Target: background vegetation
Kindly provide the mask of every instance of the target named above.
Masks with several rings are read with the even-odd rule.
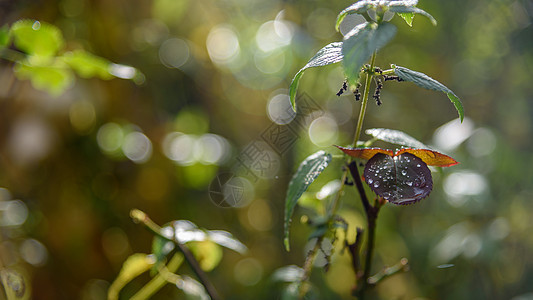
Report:
[[[34,299],[103,299],[126,258],[134,252],[150,253],[152,234],[130,221],[129,210],[139,207],[159,224],[185,218],[205,228],[229,230],[250,249],[246,255],[225,251],[222,262],[208,274],[221,294],[230,299],[277,299],[284,287],[271,276],[278,267],[303,263],[309,227],[293,221],[290,253],[283,250],[283,204],[286,188],[298,161],[320,149],[336,150],[329,145],[350,143],[354,126],[352,112],[359,109],[352,96],[335,97],[344,79],[339,65],[307,71],[298,88],[319,105],[322,114],[307,127],[298,129],[289,150],[273,155],[275,168],[256,180],[251,178],[237,208],[220,207],[209,192],[209,185],[219,172],[235,172],[236,159],[252,144],[263,141],[262,133],[285,116],[275,103],[287,103],[287,89],[292,77],[320,47],[342,38],[333,28],[337,13],[351,3],[344,1],[181,0],[29,1],[0,1],[0,27],[26,17],[51,23],[61,28],[69,49],[84,48],[113,62],[134,66],[145,74],[145,82],[78,78],[62,95],[52,96],[15,77],[11,61],[0,61],[0,219],[1,231],[0,252],[3,265],[20,269],[31,281]],[[386,84],[381,96],[383,106],[370,105],[364,128],[383,127],[402,130],[456,158],[461,164],[434,175],[435,188],[430,197],[411,207],[384,206],[378,220],[375,266],[394,264],[403,257],[409,258],[411,271],[385,280],[375,292],[375,298],[480,299],[531,299],[533,282],[533,222],[533,87],[530,76],[533,65],[533,6],[530,1],[511,0],[423,1],[418,5],[440,21],[437,27],[417,16],[411,29],[398,18],[392,21],[402,29],[388,47],[379,53],[377,65],[392,61],[427,74],[449,86],[463,101],[467,118],[460,126],[454,109],[443,95],[404,84]],[[354,279],[347,253],[332,257],[337,262],[325,273],[317,269],[312,276],[324,298],[347,298]],[[339,213],[350,222],[349,235],[353,238],[356,226],[365,220],[353,191],[346,195]],[[148,273],[127,285],[122,296],[131,295],[149,279]],[[176,287],[167,286],[157,294],[157,300],[184,296]],[[339,177],[340,167],[331,166],[318,180],[325,182]],[[307,210],[297,209],[296,220]]]

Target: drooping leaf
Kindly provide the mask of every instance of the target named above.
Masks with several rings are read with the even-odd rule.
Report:
[[[337,17],[335,28],[338,32],[339,31],[340,25],[346,16],[350,14],[363,14],[373,7],[372,1],[370,0],[363,0],[357,2],[353,4],[341,11]]]
[[[442,92],[446,94],[455,107],[459,115],[461,122],[463,121],[464,117],[464,110],[461,102],[459,98],[448,88],[436,80],[432,78],[425,74],[402,67],[394,65],[391,65],[394,69],[395,74],[399,76],[399,78],[403,80],[412,82],[419,86],[423,88]]]
[[[403,148],[396,152],[394,156],[400,155],[404,153],[409,153],[414,155],[421,159],[425,163],[430,166],[443,167],[449,167],[458,164],[456,160],[446,155],[433,150],[425,149],[419,149]]]
[[[246,253],[248,249],[243,243],[238,240],[230,233],[226,231],[218,230],[209,230],[208,233],[209,239],[219,245],[235,251],[242,254]]]
[[[367,163],[363,174],[364,180],[377,195],[394,204],[404,205],[414,203],[426,197],[431,191],[433,186],[431,172],[425,163],[418,157],[410,153],[403,153],[393,157],[389,155],[378,153],[371,158]]]
[[[391,156],[393,155],[393,151],[391,150],[379,148],[348,148],[339,146],[335,146],[338,148],[342,151],[348,155],[356,158],[360,158],[366,160],[368,160],[375,155],[379,153],[380,153]]]
[[[411,28],[412,26],[413,21],[415,14],[413,13],[397,13],[397,15],[401,17]]]
[[[5,268],[5,269],[0,270],[0,274],[1,282],[4,288],[5,293],[7,297],[7,300],[22,300],[29,299],[31,294],[29,291],[29,286],[26,281],[25,277],[18,272],[14,270]]]
[[[344,71],[350,86],[355,86],[359,78],[362,66],[369,60],[373,53],[388,43],[394,36],[397,30],[393,24],[387,23],[383,23],[379,24],[366,22],[357,26],[348,33],[344,38],[342,46],[343,63]]]
[[[111,63],[107,60],[101,57],[94,55],[83,50],[77,50],[65,53],[63,56],[63,60],[82,78],[88,78],[97,77],[105,80],[110,79],[114,77],[109,71]]]
[[[114,300],[118,299],[119,294],[123,287],[133,279],[143,273],[149,270],[153,265],[155,261],[153,257],[149,255],[141,253],[135,253],[129,257],[123,264],[122,268],[114,282],[110,285],[108,292],[108,300]]]
[[[31,55],[46,57],[54,56],[57,52],[63,48],[65,42],[60,30],[56,26],[43,22],[32,20],[21,20],[14,23],[11,28],[11,33],[13,37],[14,45],[19,49]]]
[[[222,259],[223,253],[221,247],[215,243],[209,240],[203,240],[205,241],[193,242],[186,245],[191,251],[195,257],[199,264],[202,269],[207,272],[212,270],[219,264]]]
[[[0,51],[3,47],[4,48],[9,45],[11,37],[9,27],[6,25],[5,25],[0,28]]]
[[[366,129],[366,134],[370,135],[377,139],[394,144],[408,147],[417,148],[423,148],[427,149],[429,147],[407,134],[401,131],[383,128],[376,128],[372,129]]]
[[[390,5],[389,7],[389,11],[394,12],[400,14],[411,14],[410,21],[402,16],[406,22],[410,25],[408,26],[412,26],[412,21],[415,13],[416,14],[420,14],[426,17],[431,21],[433,25],[437,25],[437,21],[435,20],[433,16],[423,10],[413,6],[400,5],[396,4],[397,5]]]
[[[342,42],[335,42],[327,45],[318,51],[308,62],[304,67],[300,69],[293,79],[289,88],[290,100],[293,110],[296,111],[296,106],[295,99],[298,85],[299,81],[305,70],[309,68],[323,66],[335,63],[340,62],[343,58],[341,51],[342,46]]]
[[[73,82],[74,78],[72,73],[62,62],[57,61],[52,64],[41,66],[37,65],[33,65],[27,62],[20,62],[16,64],[14,68],[15,74],[19,79],[29,79],[34,87],[37,89],[45,91],[52,95],[57,96],[64,92]]]
[[[323,151],[318,151],[305,159],[300,165],[298,169],[292,178],[289,184],[285,201],[284,235],[284,243],[288,252],[290,248],[289,243],[289,229],[293,212],[298,201],[302,194],[306,191],[308,187],[320,174],[329,164],[331,160],[331,155]]]

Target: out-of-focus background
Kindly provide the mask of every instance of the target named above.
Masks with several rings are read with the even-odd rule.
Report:
[[[307,71],[300,82],[298,102],[316,110],[309,118],[297,119],[288,109],[288,87],[292,77],[320,47],[343,38],[333,27],[337,13],[351,3],[346,1],[175,0],[65,0],[19,1],[1,0],[0,5],[0,26],[26,18],[52,23],[62,30],[69,50],[82,47],[113,62],[134,66],[144,73],[145,81],[139,85],[127,80],[78,79],[61,95],[53,96],[33,88],[30,82],[14,78],[12,62],[0,61],[0,253],[2,265],[14,267],[30,279],[34,299],[103,299],[126,258],[135,252],[150,253],[152,235],[129,218],[131,208],[143,209],[159,224],[187,218],[203,228],[228,230],[250,248],[246,255],[225,251],[221,264],[208,274],[221,294],[230,299],[279,299],[284,286],[271,277],[275,269],[292,264],[302,265],[310,228],[298,220],[309,211],[298,207],[291,230],[292,252],[285,252],[282,242],[284,196],[288,182],[301,159],[320,149],[339,155],[332,144],[349,145],[359,107],[352,95],[334,96],[344,81],[339,64]],[[416,16],[412,29],[396,16],[392,21],[400,29],[391,43],[378,54],[377,65],[386,68],[392,63],[428,74],[451,88],[463,101],[466,117],[462,125],[445,95],[420,89],[409,83],[386,83],[382,95],[383,106],[370,103],[364,128],[382,127],[401,130],[457,159],[461,164],[434,174],[435,187],[430,197],[410,207],[384,206],[378,220],[375,270],[408,257],[412,270],[385,280],[372,294],[377,299],[533,299],[533,83],[533,3],[526,0],[460,0],[438,1],[421,0],[418,6],[432,14],[440,23],[435,27],[424,17]],[[347,254],[334,256],[328,273],[317,267],[312,278],[323,299],[348,298],[354,279]],[[365,221],[354,192],[347,192],[339,212],[350,223],[350,234]],[[168,284],[153,299],[184,299],[184,293]],[[147,273],[124,287],[124,300],[149,280]],[[339,177],[342,168],[337,162],[318,179],[324,183]],[[236,190],[221,190],[218,183],[237,178]],[[345,33],[357,20],[349,16],[340,28]],[[310,192],[317,192],[320,185],[311,185]],[[179,272],[190,273],[186,266]],[[263,159],[257,162],[257,150]]]

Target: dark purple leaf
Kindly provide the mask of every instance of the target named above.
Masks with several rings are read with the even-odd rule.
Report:
[[[432,179],[431,172],[425,163],[418,157],[410,153],[406,152],[395,156],[379,153],[375,154],[367,163],[363,175],[365,181],[377,195],[392,203],[400,205],[412,204],[428,196],[432,189],[433,184]]]

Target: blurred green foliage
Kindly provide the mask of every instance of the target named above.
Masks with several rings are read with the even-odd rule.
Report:
[[[30,1],[0,1],[0,46],[9,44],[5,28],[24,18],[57,25],[65,38],[65,54],[72,50],[73,59],[93,59],[75,51],[79,48],[118,64],[134,66],[146,76],[142,85],[122,80],[79,79],[68,84],[64,93],[54,92],[54,84],[45,86],[51,95],[16,77],[17,67],[4,59],[0,63],[0,152],[1,222],[0,252],[2,264],[30,278],[33,299],[103,299],[124,262],[132,253],[145,253],[151,250],[152,235],[129,220],[129,210],[138,206],[159,223],[186,218],[205,228],[220,228],[231,232],[250,249],[245,256],[227,251],[219,265],[207,273],[221,294],[230,299],[274,299],[282,295],[286,280],[272,277],[276,269],[289,265],[301,265],[311,227],[296,221],[310,211],[298,209],[291,227],[291,253],[283,248],[283,203],[286,187],[300,160],[333,144],[349,144],[354,129],[353,114],[359,108],[350,95],[335,97],[344,79],[340,67],[334,65],[306,72],[299,86],[325,113],[303,128],[299,127],[292,147],[278,156],[279,168],[272,176],[249,181],[247,199],[237,208],[219,207],[209,189],[218,172],[230,171],[246,146],[259,140],[280,113],[269,109],[269,103],[282,94],[287,103],[290,80],[318,49],[342,37],[334,29],[336,13],[351,3],[343,1],[170,1],[103,1],[47,0],[37,3]],[[533,66],[533,6],[526,0],[419,1],[419,7],[430,12],[440,23],[435,27],[425,18],[415,17],[411,28],[398,16],[391,21],[400,29],[388,48],[381,50],[377,65],[392,62],[428,74],[460,95],[465,109],[465,122],[443,125],[455,117],[455,111],[440,95],[405,84],[386,83],[381,96],[383,106],[369,105],[364,128],[384,127],[403,131],[457,159],[461,165],[433,174],[436,187],[428,199],[410,207],[383,206],[377,225],[377,265],[394,265],[402,256],[410,259],[411,271],[386,280],[374,291],[373,298],[472,299],[531,297],[533,282],[532,236],[533,158],[533,88],[528,77]],[[328,273],[316,269],[312,276],[322,299],[348,298],[354,278],[347,253],[335,255]],[[354,191],[349,188],[339,214],[349,223],[348,240],[353,241],[356,227],[365,223]],[[312,198],[322,185],[339,177],[341,166],[336,159],[308,190]],[[131,296],[150,279],[147,273],[125,285],[123,297]],[[169,285],[157,293],[157,299],[184,298],[180,290]],[[353,25],[356,21],[347,16],[344,23]],[[43,78],[54,79],[47,70]]]

